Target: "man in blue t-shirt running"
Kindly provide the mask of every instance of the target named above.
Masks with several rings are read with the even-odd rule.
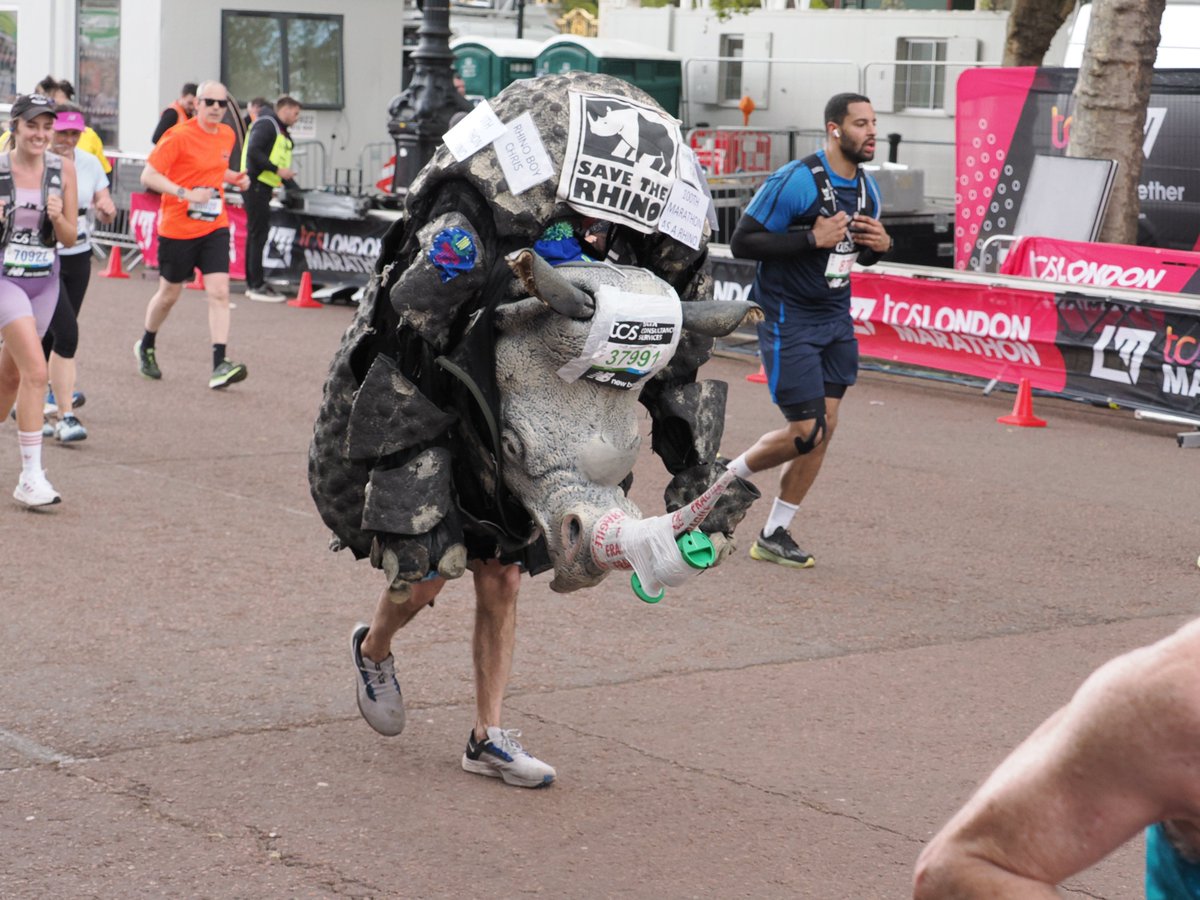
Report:
[[[742,479],[783,464],[780,489],[763,530],[749,550],[753,558],[795,568],[812,567],[813,556],[799,548],[789,531],[792,518],[817,476],[836,425],[841,398],[857,378],[858,348],[850,313],[850,277],[853,264],[871,265],[892,248],[892,240],[879,220],[881,204],[877,185],[860,167],[873,159],[876,147],[876,118],[868,97],[843,92],[829,99],[825,109],[826,148],[804,159],[789,162],[771,175],[753,198],[730,240],[733,255],[759,261],[751,296],[766,314],[758,328],[761,356],[772,398],[787,420],[786,426],[763,435],[752,448],[728,465]]]

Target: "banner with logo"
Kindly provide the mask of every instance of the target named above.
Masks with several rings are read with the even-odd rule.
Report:
[[[316,285],[366,285],[381,250],[382,239],[391,223],[389,219],[367,215],[365,219],[349,220],[298,214],[286,209],[272,208],[268,240],[264,251],[263,264],[266,277],[296,283],[306,270]],[[130,195],[131,229],[147,266],[157,268],[159,196],[139,191]],[[241,207],[228,206],[227,210],[230,222],[230,276],[235,279],[245,279],[246,213]]]
[[[1001,273],[1069,284],[1177,293],[1200,294],[1200,253],[1128,245],[1078,242],[1039,237],[1025,237],[1019,239],[1009,252],[1000,269]]]
[[[381,251],[382,239],[391,223],[388,219],[369,215],[361,219],[340,219],[300,214],[284,209],[272,209],[263,262],[265,277],[298,282],[304,271],[309,271],[315,284],[366,285]]]
[[[1034,387],[1081,399],[1200,418],[1200,301],[1192,311],[1154,300],[1153,293],[1137,304],[1090,297],[1066,288],[1045,288],[1031,282],[1029,288],[948,281],[940,277],[911,277],[861,270],[853,273],[851,308],[862,356],[1013,384],[1025,376]],[[715,299],[748,299],[757,266],[751,261],[710,257]]]
[[[978,268],[982,243],[993,234],[1012,234],[1036,155],[1064,156],[1068,145],[1075,103],[1073,92],[1077,76],[1075,68],[975,68],[964,72],[957,83],[955,268]],[[1200,132],[1200,70],[1154,70],[1143,141],[1144,164],[1138,189],[1143,218],[1139,224],[1139,243],[1184,251],[1200,250],[1200,169],[1195,164],[1196,135]]]

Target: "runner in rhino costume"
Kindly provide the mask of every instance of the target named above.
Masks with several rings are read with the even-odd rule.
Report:
[[[594,401],[568,397],[549,381],[531,381],[508,361],[522,330],[567,329],[538,352],[551,353],[591,316],[591,292],[615,266],[549,268],[535,258],[537,271],[567,274],[568,283],[534,288],[528,267],[518,279],[512,257],[569,224],[584,247],[589,220],[555,198],[556,177],[513,196],[490,145],[459,163],[443,145],[410,185],[404,217],[386,235],[374,277],[331,365],[310,451],[310,486],[321,516],[334,533],[332,549],[347,548],[384,571],[388,583],[370,626],[360,624],[351,636],[360,711],[377,732],[396,735],[404,726],[404,709],[390,651],[391,637],[434,597],[446,581],[472,570],[477,594],[475,641],[477,719],[462,761],[464,769],[528,787],[553,782],[554,769],[529,755],[500,724],[501,701],[511,662],[519,572],[556,571],[550,587],[566,592],[598,583],[604,576],[589,554],[593,509],[618,508],[638,519],[641,515],[625,497],[638,442],[634,415],[607,406],[621,391],[588,383]],[[686,504],[725,472],[715,460],[723,428],[726,384],[696,381],[696,370],[710,355],[714,336],[732,331],[748,306],[711,301],[711,278],[702,272],[707,243],[695,250],[670,237],[617,225],[606,229],[608,256],[650,272],[643,280],[671,286],[691,316],[670,363],[644,384],[638,398],[652,416],[652,446],[673,476],[664,494],[668,511]],[[502,122],[530,112],[556,173],[561,171],[568,143],[568,90],[613,95],[655,107],[641,90],[610,76],[573,73],[516,82],[490,103]],[[703,523],[722,556],[730,549],[732,532],[758,491],[740,480],[724,493]],[[546,391],[519,404],[509,394],[523,390]],[[574,294],[559,304],[546,295]],[[522,447],[512,447],[517,430],[524,436]],[[526,298],[535,293],[555,310]]]

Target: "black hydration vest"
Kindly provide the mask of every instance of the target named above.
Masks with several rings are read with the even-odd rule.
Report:
[[[62,159],[51,153],[45,153],[44,160],[42,187],[42,211],[37,230],[37,237],[43,247],[55,247],[56,239],[53,226],[45,209],[47,199],[51,196],[63,197]],[[13,235],[12,225],[16,208],[16,189],[12,174],[11,151],[0,152],[0,198],[5,204],[0,223],[0,247],[8,244]]]

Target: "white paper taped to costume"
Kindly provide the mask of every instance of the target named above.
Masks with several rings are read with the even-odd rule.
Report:
[[[486,100],[483,100],[443,136],[443,140],[455,159],[460,162],[466,160],[476,152],[505,134],[506,128]]]
[[[630,390],[666,366],[674,355],[682,330],[682,311],[680,302],[673,290],[668,296],[631,293],[607,284],[598,288],[594,296],[595,308],[589,333],[579,356],[562,366],[556,373],[565,381],[572,382],[581,377],[624,390]]]
[[[510,192],[515,196],[554,176],[553,164],[545,148],[531,113],[527,112],[507,123],[505,133],[492,143]]]
[[[657,110],[623,97],[594,93],[569,91],[569,121],[565,156],[556,196],[583,214],[623,224],[643,233],[655,232],[675,182],[678,178],[700,190],[693,164],[681,165],[681,150],[685,147],[678,121]]]

